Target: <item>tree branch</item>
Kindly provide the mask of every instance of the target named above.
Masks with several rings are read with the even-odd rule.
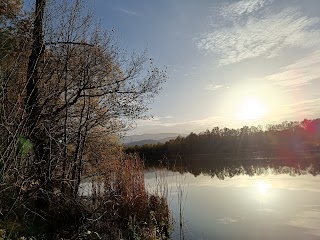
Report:
[[[95,45],[83,42],[77,42],[63,41],[60,41],[56,42],[46,42],[45,45],[57,45],[61,44],[72,45],[81,45],[94,47]]]

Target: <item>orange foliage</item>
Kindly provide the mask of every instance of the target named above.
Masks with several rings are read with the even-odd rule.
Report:
[[[22,0],[1,0],[0,3],[0,15],[4,16],[8,18],[13,18],[21,11],[22,7]]]

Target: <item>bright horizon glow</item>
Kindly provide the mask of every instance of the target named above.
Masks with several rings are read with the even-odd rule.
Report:
[[[254,97],[250,97],[248,98],[247,98],[243,101],[240,104],[239,109],[240,107],[239,115],[241,119],[246,120],[252,121],[261,118],[266,115],[267,110],[259,99]]]

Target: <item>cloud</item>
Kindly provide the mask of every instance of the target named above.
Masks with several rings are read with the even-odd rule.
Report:
[[[320,98],[315,98],[313,99],[309,99],[301,101],[294,102],[289,104],[280,105],[276,112],[273,115],[278,118],[278,121],[282,120],[281,119],[285,120],[292,119],[311,118],[315,118],[319,116],[320,112],[319,106],[320,104]]]
[[[137,12],[133,11],[129,9],[122,8],[118,8],[118,10],[128,15],[133,15],[131,16],[136,15],[137,15]]]
[[[138,125],[141,127],[149,126],[168,127],[182,126],[184,125],[202,127],[209,127],[211,128],[217,125],[220,125],[226,121],[226,119],[222,117],[208,117],[194,120],[177,122],[173,122],[173,116],[157,117],[156,116],[150,119],[138,121]]]
[[[205,128],[209,128],[210,129],[216,126],[224,126],[224,124],[228,123],[230,119],[230,116],[216,116],[214,117],[208,117],[200,119],[194,120],[187,122],[179,123],[181,124],[185,124],[189,123],[197,126],[201,126],[203,129],[201,130],[205,130]]]
[[[319,106],[320,100],[320,98],[317,98],[313,99],[305,100],[289,104],[285,105],[285,107],[295,107],[295,108],[300,106],[304,106],[308,105],[310,107],[315,107]]]
[[[149,119],[146,119],[138,121],[137,124],[139,126],[158,126],[169,127],[175,125],[172,123],[168,122],[168,120],[173,119],[173,116],[168,115],[163,117],[155,116]]]
[[[242,14],[247,14],[251,13],[260,9],[265,5],[271,1],[265,0],[243,0],[228,5],[224,5],[220,10],[222,16],[226,17],[244,15]]]
[[[259,14],[253,14],[253,12],[263,7],[266,1],[242,1],[232,4],[220,12],[224,22],[214,27],[212,31],[203,34],[198,40],[197,47],[207,53],[215,53],[220,56],[219,63],[221,65],[232,64],[243,60],[261,56],[269,58],[279,55],[283,49],[295,47],[308,48],[313,47],[320,43],[320,31],[317,27],[320,19],[316,17],[312,17],[304,16],[300,10],[296,8],[287,8],[277,12],[270,13],[270,11],[260,11]],[[236,14],[236,21],[233,20]]]
[[[290,104],[285,105],[283,106],[290,114],[290,111],[292,115],[296,117],[297,115],[301,116],[308,117],[311,115],[309,114],[313,114],[313,118],[314,117],[319,114],[320,110],[319,108],[320,102],[320,98],[316,98],[314,99],[310,99],[297,102]]]
[[[262,80],[268,80],[275,84],[295,89],[300,86],[308,84],[312,81],[320,78],[320,49],[311,53],[291,64],[283,68],[278,72],[266,77]]]
[[[235,219],[230,217],[226,217],[218,219],[217,220],[218,222],[222,224],[228,224],[235,223],[239,222],[239,219]]]
[[[224,86],[222,85],[218,85],[210,84],[204,88],[206,89],[204,90],[214,91],[222,88]]]
[[[174,132],[187,133],[194,132],[198,133],[206,130],[207,129],[211,129],[217,126],[221,127],[230,126],[233,124],[232,116],[216,116],[212,117],[206,117],[188,121],[178,121],[174,118],[162,117],[154,117],[153,119],[137,121],[137,131],[133,131],[134,134],[150,132],[156,133],[167,132]]]

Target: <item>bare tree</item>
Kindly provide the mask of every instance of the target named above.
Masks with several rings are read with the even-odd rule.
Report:
[[[59,188],[62,193],[76,197],[84,168],[92,160],[88,157],[98,148],[90,148],[98,138],[126,130],[134,120],[145,116],[148,104],[159,91],[166,78],[165,73],[153,64],[153,60],[147,57],[146,53],[129,55],[117,46],[113,31],[109,32],[101,30],[100,26],[94,20],[91,13],[84,8],[85,2],[78,0],[72,2],[64,1],[58,5],[53,1],[37,0],[33,20],[33,31],[31,36],[25,38],[25,44],[15,50],[23,49],[21,56],[15,59],[16,63],[7,69],[6,77],[2,83],[3,95],[2,107],[5,113],[2,122],[2,131],[7,138],[2,142],[6,149],[1,150],[3,166],[1,172],[9,178],[22,189],[28,187],[34,191],[42,194],[41,199],[53,193],[53,182],[60,182]]]

